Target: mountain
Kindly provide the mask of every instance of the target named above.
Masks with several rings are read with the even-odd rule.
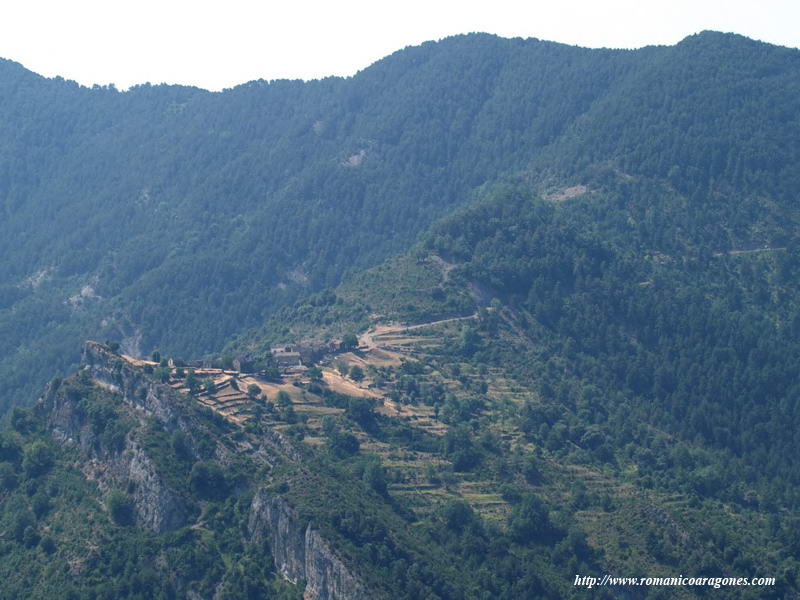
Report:
[[[707,424],[688,414],[683,422],[669,416],[674,394],[657,391],[662,380],[684,375],[666,360],[652,391],[617,382],[604,365],[618,365],[620,357],[585,350],[594,338],[569,337],[567,316],[554,323],[472,273],[479,256],[459,263],[448,262],[424,247],[283,311],[273,324],[236,342],[231,352],[246,349],[257,363],[243,371],[213,367],[171,367],[118,354],[113,347],[87,342],[80,372],[52,382],[32,411],[14,408],[1,441],[4,594],[48,598],[67,590],[72,597],[320,598],[520,598],[578,597],[574,574],[608,572],[617,575],[747,577],[778,572],[777,585],[726,589],[728,597],[790,597],[796,593],[796,493],[790,494],[792,423],[782,424],[749,455],[735,456],[736,445],[754,441],[746,428],[727,428],[729,447],[706,435]],[[315,370],[252,371],[274,340],[355,330],[370,321],[356,348],[328,344]],[[541,217],[554,210],[582,213],[580,200],[557,204],[506,190],[490,195],[471,210],[513,213],[531,207],[553,237],[564,233]],[[720,262],[748,261],[757,270],[770,251],[717,257]],[[640,356],[623,357],[636,366],[649,358],[652,341],[641,340]],[[714,349],[715,368],[723,372],[737,359]],[[598,313],[609,349],[623,344]],[[565,304],[573,314],[586,299],[577,289]],[[367,281],[376,296],[365,298],[353,293]],[[701,415],[708,409],[702,390],[696,394]],[[397,293],[380,304],[381,288]],[[704,327],[710,306],[698,307]],[[732,423],[741,406],[726,407]],[[631,323],[625,341],[637,333],[637,323]],[[776,411],[787,404],[767,399]],[[680,597],[698,597],[690,587]],[[411,314],[414,324],[396,323]],[[764,469],[781,463],[782,473]],[[470,310],[452,315],[453,305]]]
[[[575,576],[607,572],[613,576],[774,577],[775,582],[723,588],[726,598],[790,598],[798,595],[798,472],[793,463],[800,383],[797,209],[800,53],[733,35],[706,31],[672,46],[618,52],[475,34],[401,50],[350,78],[306,82],[255,82],[219,93],[169,86],[141,86],[124,93],[41,78],[10,62],[0,64],[2,232],[0,322],[5,406],[30,404],[44,381],[59,373],[31,409],[11,408],[0,441],[2,593],[8,596],[255,598],[562,598],[583,595]],[[598,597],[701,597],[702,586],[608,586]]]
[[[469,597],[478,590],[494,589],[504,597],[538,589],[555,598],[569,591],[568,579],[534,551],[552,552],[552,542],[568,536],[563,524],[550,523],[543,505],[532,495],[518,516],[521,539],[542,535],[523,549],[537,565],[536,573],[510,555],[508,534],[479,518],[465,502],[450,502],[420,521],[409,505],[391,495],[379,454],[359,454],[359,442],[372,445],[378,440],[410,455],[430,456],[439,443],[437,437],[375,411],[366,396],[346,396],[314,383],[277,386],[250,374],[207,369],[201,373],[216,384],[214,392],[188,393],[178,374],[164,380],[152,364],[120,356],[101,344],[88,342],[79,374],[52,382],[32,412],[16,409],[2,438],[4,555],[2,592],[6,597],[223,598],[309,598],[332,599]],[[458,569],[462,555],[480,564],[488,552],[522,579],[516,583],[485,565],[469,575]],[[321,425],[330,437],[329,453],[319,452],[305,424]],[[230,401],[231,391],[253,380],[264,392]],[[589,553],[580,536],[568,542]]]
[[[410,246],[429,225],[470,200],[477,188],[506,174],[535,173],[538,184],[580,179],[585,169],[599,166],[678,182],[694,195],[744,193],[754,212],[763,206],[777,222],[783,221],[795,181],[797,51],[762,44],[737,36],[706,32],[675,45],[630,51],[590,50],[535,40],[509,40],[481,34],[456,37],[400,51],[346,80],[252,82],[218,94],[175,86],[139,86],[121,94],[112,88],[86,88],[58,79],[46,80],[7,60],[0,67],[0,130],[5,141],[0,159],[1,241],[0,331],[7,342],[1,362],[4,406],[21,397],[31,397],[54,368],[64,374],[77,363],[77,349],[84,338],[121,339],[127,351],[142,357],[157,347],[171,354],[196,356],[218,351],[229,337],[261,322],[276,310],[304,294],[337,284],[346,269],[368,267]]]
[[[253,82],[219,94],[184,88],[140,86],[122,94],[112,89],[85,89],[63,81],[43,79],[6,63],[2,83],[4,139],[12,140],[2,158],[3,231],[4,331],[13,342],[4,377],[12,394],[28,381],[31,360],[47,357],[36,369],[57,364],[63,369],[78,358],[73,349],[83,336],[124,338],[129,351],[147,354],[154,348],[195,355],[218,350],[229,335],[259,323],[274,309],[308,290],[336,284],[346,268],[370,265],[409,246],[419,231],[467,198],[469,190],[502,171],[523,166],[532,148],[547,143],[555,129],[584,110],[591,97],[582,98],[566,113],[556,90],[536,89],[549,72],[575,55],[582,63],[570,84],[576,94],[593,68],[590,52],[553,44],[504,40],[488,36],[469,36],[402,51],[347,80]],[[504,117],[517,107],[522,94],[537,106],[526,122]],[[517,81],[524,71],[527,83],[520,88]]]

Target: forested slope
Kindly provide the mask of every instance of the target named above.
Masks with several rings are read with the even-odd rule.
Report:
[[[593,169],[663,177],[687,195],[686,211],[695,212],[699,197],[714,199],[716,208],[704,211],[713,224],[730,211],[727,192],[778,222],[789,218],[797,122],[797,52],[729,35],[704,33],[673,46],[627,51],[589,50],[546,42],[471,34],[402,50],[345,80],[253,82],[221,93],[171,86],[140,86],[123,93],[107,88],[85,89],[64,80],[46,80],[6,61],[0,72],[0,128],[5,141],[0,158],[0,188],[4,218],[0,224],[0,330],[5,341],[0,369],[4,384],[3,404],[30,396],[46,377],[75,363],[75,347],[86,337],[122,339],[129,352],[146,354],[157,345],[173,354],[196,355],[218,350],[232,334],[259,323],[277,308],[305,293],[336,284],[347,268],[368,266],[408,247],[427,226],[471,198],[473,189],[506,173],[526,172],[536,188],[578,180]],[[779,243],[757,230],[736,237],[748,243]],[[662,210],[643,196],[637,200],[645,212]],[[652,236],[671,236],[645,217]],[[702,228],[704,222],[688,218],[686,227]],[[747,217],[729,227],[751,227]],[[717,246],[734,247],[726,237]]]
[[[469,35],[402,50],[349,79],[249,84],[217,94],[189,88],[142,86],[124,93],[40,78],[11,63],[0,63],[0,187],[2,191],[0,321],[4,402],[27,402],[24,392],[73,362],[83,337],[120,339],[123,351],[143,355],[160,345],[164,363],[131,361],[110,345],[88,344],[80,372],[52,382],[34,412],[14,409],[0,435],[0,494],[5,593],[51,597],[60,585],[72,597],[299,596],[305,581],[310,598],[353,598],[341,590],[362,589],[408,598],[557,598],[581,595],[574,574],[776,577],[776,585],[724,589],[727,598],[792,598],[798,590],[798,473],[793,460],[799,413],[800,252],[797,239],[798,52],[708,31],[670,47],[594,51],[544,42]],[[271,344],[340,339],[312,370],[279,374],[271,361]],[[205,352],[229,367],[238,354],[266,367],[261,374],[168,366],[167,357],[193,358]],[[299,539],[323,540],[333,580],[292,558]],[[679,588],[675,597],[704,597],[706,589]],[[655,587],[630,597],[671,597]]]
[[[666,210],[655,215],[667,232],[690,231],[689,214],[676,210],[688,200],[669,185],[620,174],[605,174],[572,198],[538,195],[519,183],[487,187],[471,206],[436,224],[411,252],[368,271],[350,275],[337,289],[307,297],[280,311],[263,326],[239,337],[227,351],[265,358],[275,343],[363,331],[360,349],[344,364],[332,364],[355,381],[364,377],[381,392],[383,405],[423,430],[431,417],[442,434],[436,458],[447,460],[446,489],[437,500],[467,501],[486,522],[496,522],[497,504],[473,491],[501,490],[509,511],[523,510],[525,494],[531,494],[573,521],[575,536],[586,535],[595,560],[611,573],[715,574],[778,573],[778,588],[725,590],[732,597],[790,597],[797,582],[798,471],[792,458],[798,422],[797,325],[800,321],[797,281],[800,262],[797,244],[720,251],[704,230],[659,244],[641,226],[637,198],[647,197]],[[417,509],[431,493],[412,474],[426,465],[406,460],[388,470],[416,483],[415,496],[399,485],[391,489]],[[587,552],[575,547],[564,555],[579,573]],[[751,224],[768,237],[791,233],[754,220]],[[398,366],[386,357],[406,348]],[[687,598],[702,592],[684,589]]]

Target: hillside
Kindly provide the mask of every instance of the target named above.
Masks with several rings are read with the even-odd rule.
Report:
[[[614,51],[473,34],[402,49],[347,80],[253,82],[219,93],[181,87],[141,86],[126,92],[43,79],[10,62],[0,62],[0,208],[0,257],[0,408],[7,412],[0,435],[0,597],[91,598],[497,599],[586,597],[575,575],[606,573],[616,576],[775,577],[774,584],[710,589],[689,586],[592,589],[599,598],[795,598],[800,592],[800,473],[793,462],[800,419],[800,252],[796,195],[800,176],[800,53],[737,36],[704,31],[673,46]]]
[[[751,212],[764,210],[777,222],[793,216],[787,212],[795,179],[798,52],[708,31],[676,45],[630,51],[589,50],[536,40],[508,40],[481,34],[460,36],[399,51],[353,77],[307,82],[253,82],[219,93],[172,86],[140,86],[124,93],[108,88],[87,89],[59,79],[45,80],[8,61],[0,64],[0,130],[6,143],[0,156],[0,252],[0,330],[6,343],[0,357],[3,406],[33,395],[54,370],[64,374],[78,361],[75,349],[85,337],[119,339],[129,352],[143,357],[157,347],[171,354],[196,356],[218,351],[231,336],[261,323],[277,309],[306,294],[337,284],[346,270],[367,267],[409,247],[428,226],[470,200],[481,186],[507,174],[525,173],[535,188],[578,183],[591,170],[668,179],[695,204],[702,195],[715,194],[717,208],[708,217],[726,216],[727,196],[744,193]],[[748,232],[748,242],[762,242],[761,232]]]
[[[777,575],[777,586],[725,589],[726,597],[781,598],[796,594],[796,504],[769,480],[740,477],[756,466],[757,453],[730,470],[730,451],[690,431],[674,433],[662,412],[630,418],[646,397],[607,380],[597,365],[588,376],[576,342],[497,288],[488,306],[469,270],[480,254],[451,268],[419,247],[414,258],[397,259],[366,276],[374,289],[421,291],[426,280],[443,294],[427,293],[432,302],[411,304],[395,296],[365,317],[345,286],[283,312],[280,321],[293,336],[312,329],[322,337],[365,326],[355,347],[330,347],[313,370],[243,372],[215,367],[179,367],[133,359],[100,344],[87,343],[80,373],[52,383],[32,414],[16,408],[3,435],[3,522],[6,529],[4,591],[33,588],[35,597],[52,597],[54,586],[67,586],[76,598],[107,590],[115,597],[257,597],[333,599],[370,598],[470,598],[483,593],[495,598],[561,598],[581,595],[571,584],[575,573],[602,572],[670,577],[679,572],[711,577]],[[524,193],[512,198],[506,192],[488,198],[473,210],[548,209]],[[442,314],[455,296],[476,311],[460,317]],[[264,342],[253,337],[238,342],[256,356]],[[680,588],[669,597],[702,597],[702,589]],[[51,578],[70,564],[68,581]],[[763,260],[754,253],[721,260]],[[415,316],[414,324],[399,323],[404,310]],[[326,321],[331,312],[358,316]],[[652,411],[661,397],[646,393]],[[91,532],[78,528],[81,520],[92,524]],[[148,551],[132,553],[131,548],[144,543]]]
[[[326,382],[290,377],[292,393],[251,393],[243,400],[250,407],[236,417],[225,412],[225,386],[192,391],[181,386],[188,374],[118,355],[103,345],[90,342],[85,347],[82,371],[66,380],[53,381],[33,412],[15,409],[9,428],[2,432],[3,595],[49,598],[65,594],[69,597],[160,598],[311,598],[320,600],[382,598],[468,598],[491,589],[499,599],[535,595],[553,598],[571,595],[568,573],[560,573],[552,554],[575,555],[588,568],[596,559],[565,514],[552,523],[545,505],[531,493],[509,489],[524,496],[521,508],[511,509],[498,494],[483,489],[492,482],[448,470],[441,454],[451,436],[425,431],[372,405],[362,393],[344,397]],[[485,522],[461,497],[481,499],[495,517]],[[246,384],[270,386],[256,375],[218,373]],[[458,568],[461,560],[470,560],[477,570],[466,574]],[[504,564],[503,571],[486,561],[491,558]],[[431,484],[419,484],[426,471]]]
[[[444,438],[440,450],[456,477],[444,495],[466,500],[485,519],[493,523],[521,497],[496,491],[512,488],[532,492],[570,516],[605,570],[614,573],[744,573],[750,570],[784,573],[779,578],[792,589],[797,576],[798,473],[793,461],[800,348],[796,343],[798,254],[796,246],[719,251],[702,237],[684,237],[681,251],[648,247],[650,240],[636,236],[636,205],[619,202],[627,187],[645,185],[619,175],[617,180],[564,200],[562,193],[539,198],[524,186],[498,186],[461,213],[438,224],[411,253],[346,280],[339,288],[300,302],[231,345],[228,351],[266,358],[275,343],[360,332],[360,348],[331,360],[327,386],[336,385],[335,373],[365,375],[367,397],[378,391],[378,411]],[[412,486],[398,486],[397,494],[418,510],[442,492],[417,475]],[[793,590],[725,590],[729,597],[792,597]],[[684,201],[678,192],[651,184],[650,192],[665,204]],[[431,473],[423,457],[403,461],[404,472]]]

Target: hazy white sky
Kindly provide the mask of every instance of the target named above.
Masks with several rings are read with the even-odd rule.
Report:
[[[121,89],[146,81],[191,84],[215,90],[258,78],[312,78],[330,75],[350,75],[399,48],[459,33],[486,31],[508,37],[533,37],[592,47],[638,47],[651,44],[673,44],[687,35],[706,29],[732,31],[768,42],[800,47],[800,0],[406,0],[402,3],[377,0],[282,1],[219,0],[0,0],[0,57],[10,58],[45,76],[60,75],[87,85],[114,83]]]

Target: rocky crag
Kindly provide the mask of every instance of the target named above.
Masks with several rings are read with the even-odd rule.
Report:
[[[51,382],[36,408],[47,421],[50,432],[61,443],[77,447],[85,460],[82,469],[85,476],[96,481],[102,492],[115,488],[128,490],[131,495],[136,526],[161,534],[183,527],[195,525],[200,518],[191,508],[192,501],[184,491],[172,487],[142,442],[142,431],[155,422],[167,432],[183,431],[192,460],[201,458],[197,450],[203,437],[207,446],[215,434],[203,418],[203,411],[187,396],[158,381],[140,367],[101,344],[86,342],[81,369],[74,377],[90,383],[94,393],[111,402],[127,423],[126,434],[110,444],[109,437],[100,433],[93,417],[84,407],[81,396],[69,380]],[[352,568],[345,564],[318,530],[302,519],[285,499],[257,481],[234,492],[242,495],[255,489],[244,529],[243,544],[260,544],[267,540],[277,571],[287,580],[296,584],[305,583],[304,596],[305,600],[363,600],[382,597],[380,592],[369,590]],[[256,439],[246,439],[234,432],[238,445],[218,439],[214,440],[213,459],[224,465],[238,449],[268,469],[281,462],[297,463],[303,459],[291,442],[277,431],[266,430]]]

